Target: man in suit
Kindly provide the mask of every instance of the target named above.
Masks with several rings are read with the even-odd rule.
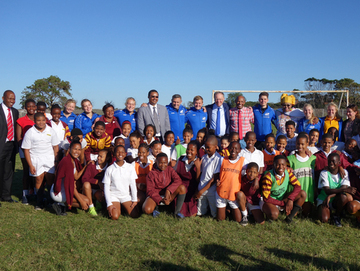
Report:
[[[0,201],[15,202],[11,197],[11,188],[13,177],[14,170],[15,166],[15,156],[18,150],[18,146],[16,140],[15,128],[15,124],[18,118],[19,114],[18,110],[13,107],[15,100],[15,96],[14,92],[10,90],[6,90],[3,95],[2,100],[0,111],[0,177]]]
[[[214,135],[218,137],[218,139],[222,136],[226,134],[229,134],[230,123],[229,112],[230,106],[226,103],[224,103],[225,100],[224,93],[220,92],[216,92],[215,91],[214,96],[215,103],[206,106],[206,110],[208,115],[207,122],[207,127],[210,129],[214,129],[215,133],[216,134]]]
[[[158,92],[155,90],[150,90],[148,94],[149,103],[145,106],[140,107],[138,111],[137,121],[138,129],[142,136],[144,136],[143,132],[146,125],[151,124],[155,126],[156,130],[156,135],[163,143],[165,133],[171,129],[170,124],[168,112],[165,106],[157,104],[159,96]]]

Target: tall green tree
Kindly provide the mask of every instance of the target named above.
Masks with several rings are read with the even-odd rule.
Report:
[[[20,102],[24,109],[24,104],[27,99],[33,99],[37,102],[38,101],[44,101],[50,108],[54,104],[58,104],[61,106],[65,105],[66,100],[72,97],[71,92],[71,86],[69,82],[61,80],[59,77],[51,75],[47,78],[39,79],[34,82],[31,86],[27,86],[22,93],[21,100]]]
[[[349,90],[349,103],[359,105],[360,103],[360,84],[355,82],[353,79],[348,78],[344,78],[339,80],[338,80],[335,86],[335,89],[338,90]],[[344,107],[346,106],[346,97],[344,93],[344,97],[343,95],[341,106]],[[338,94],[339,98],[341,94]]]

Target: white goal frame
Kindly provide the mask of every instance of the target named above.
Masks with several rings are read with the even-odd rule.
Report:
[[[284,91],[278,90],[212,90],[212,103],[214,103],[214,94],[215,92],[232,93],[240,92],[243,93],[259,93],[263,92],[274,93],[346,93],[346,104],[348,107],[349,103],[349,90],[343,89],[345,90],[325,90],[313,91],[305,90],[293,91],[282,90]],[[340,101],[339,106],[339,110],[342,100],[342,95]]]

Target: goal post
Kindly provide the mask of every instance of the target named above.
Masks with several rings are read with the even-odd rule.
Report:
[[[215,92],[232,93],[237,93],[235,92],[242,93],[259,93],[263,92],[274,93],[346,93],[346,104],[348,107],[349,103],[349,90],[321,90],[317,91],[301,90],[297,91],[291,90],[293,91],[275,90],[212,90],[212,103],[214,103],[214,94]],[[340,107],[342,98],[341,96],[339,107],[340,110]]]

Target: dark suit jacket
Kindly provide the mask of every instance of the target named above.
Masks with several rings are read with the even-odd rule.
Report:
[[[223,105],[225,112],[226,130],[226,134],[229,134],[230,128],[230,119],[229,114],[230,106],[226,103],[224,101]],[[208,116],[207,121],[207,125],[208,129],[210,129],[210,125],[212,120],[212,114],[214,102],[213,104],[207,105],[206,108]]]
[[[360,119],[355,118],[352,128],[352,136],[355,136],[359,134],[360,130]],[[342,125],[341,136],[340,136],[342,141],[346,143],[345,140],[344,131],[347,124],[349,120],[348,119],[344,121]]]
[[[2,105],[0,105],[0,153],[2,152],[5,145],[8,129],[7,128],[7,121],[4,112],[2,108]],[[16,122],[19,116],[19,114],[18,110],[12,107],[11,109],[13,117],[14,123],[14,134],[15,148],[14,147],[15,154],[18,150],[16,138]]]

